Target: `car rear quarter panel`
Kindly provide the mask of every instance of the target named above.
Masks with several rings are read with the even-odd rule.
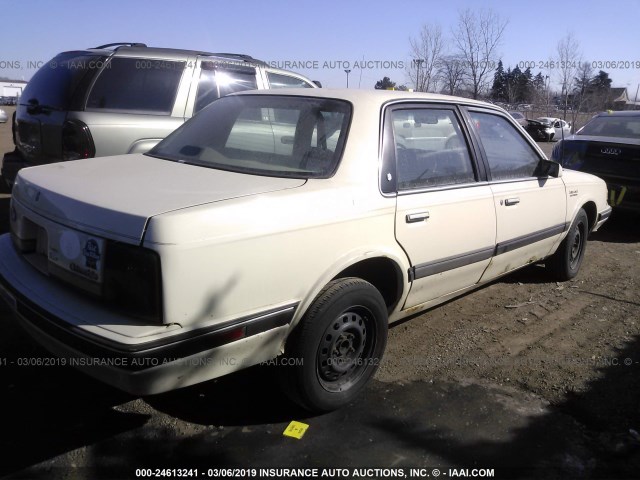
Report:
[[[359,260],[376,256],[388,256],[401,263],[403,254],[395,244],[394,231],[395,201],[380,196],[376,201],[362,191],[348,186],[328,190],[312,183],[292,192],[278,192],[257,197],[248,197],[161,215],[151,220],[145,239],[145,245],[161,252],[165,309],[165,322],[186,325],[209,325],[283,305],[301,302],[303,311],[319,290],[343,269]]]
[[[70,113],[69,118],[78,119],[89,126],[96,149],[96,157],[110,156],[137,152],[131,150],[139,140],[151,140],[158,141],[164,138],[177,128],[184,123],[184,118],[180,116],[154,115],[141,113],[137,114],[129,112],[124,113],[95,111],[87,111]]]
[[[239,198],[158,215],[150,220],[144,241],[145,245],[161,252],[166,321],[188,324],[211,324],[292,302],[300,302],[294,324],[320,290],[344,269],[361,260],[377,256],[392,258],[405,273],[409,267],[407,257],[396,241],[394,229],[396,199],[382,196],[378,188],[379,110],[369,111],[365,108],[355,112],[340,167],[332,178],[310,180],[303,186],[290,190]]]

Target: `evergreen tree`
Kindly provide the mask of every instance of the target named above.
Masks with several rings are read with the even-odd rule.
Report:
[[[533,87],[536,92],[540,92],[544,91],[545,87],[545,79],[540,71],[533,79],[532,84]]]
[[[396,83],[392,81],[391,80],[390,78],[385,76],[382,80],[377,81],[374,87],[375,89],[379,89],[392,90],[396,87]]]
[[[607,72],[600,70],[597,75],[592,78],[590,83],[596,90],[600,92],[604,92],[610,90],[612,81],[609,77],[609,75]]]
[[[491,91],[491,95],[494,100],[507,101],[506,89],[505,80],[506,82],[505,75],[502,60],[499,60],[498,65],[495,72],[494,77],[493,85]]]
[[[530,69],[531,68],[527,68],[520,76],[517,80],[518,84],[518,101],[529,103],[532,97],[531,92],[532,82],[533,76]]]

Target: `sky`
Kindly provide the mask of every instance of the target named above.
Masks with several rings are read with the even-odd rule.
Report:
[[[0,24],[0,76],[18,80],[29,80],[39,64],[49,60],[61,51],[86,48],[114,42],[139,42],[154,46],[221,52],[245,53],[274,65],[296,71],[321,82],[326,87],[345,87],[347,79],[344,69],[349,69],[349,87],[369,89],[385,75],[398,84],[409,84],[404,66],[410,64],[409,39],[418,36],[422,24],[439,23],[447,39],[446,48],[453,52],[451,34],[460,10],[489,8],[509,21],[498,51],[505,67],[533,65],[532,72],[550,76],[552,88],[559,83],[559,69],[544,68],[544,63],[557,58],[556,47],[560,39],[572,32],[579,45],[583,60],[593,63],[594,73],[601,69],[608,71],[614,87],[626,87],[632,101],[640,84],[640,0],[583,1],[565,0],[490,1],[452,0],[406,0],[399,2],[376,0],[316,0],[226,1],[209,0],[135,1],[111,0],[107,2],[71,0],[0,0],[0,14],[4,19]]]

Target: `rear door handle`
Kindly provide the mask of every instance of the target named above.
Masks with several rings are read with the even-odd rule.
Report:
[[[427,220],[429,217],[429,212],[418,212],[420,213],[408,214],[406,216],[406,223],[416,223]]]
[[[509,198],[505,200],[505,204],[506,206],[510,206],[518,204],[520,202],[519,198],[515,197],[516,198]]]

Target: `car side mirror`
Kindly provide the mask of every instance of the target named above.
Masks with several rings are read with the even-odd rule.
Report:
[[[562,168],[560,164],[556,162],[544,159],[540,161],[536,170],[536,176],[541,177],[547,177],[560,178],[562,175]]]

